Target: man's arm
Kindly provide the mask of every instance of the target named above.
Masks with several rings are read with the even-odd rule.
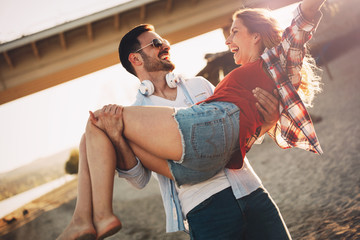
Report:
[[[127,141],[123,136],[122,106],[114,105],[107,105],[101,110],[94,113],[90,113],[90,120],[99,128],[106,133],[113,145],[116,152],[117,159],[116,164],[117,169],[120,177],[126,178],[134,187],[139,188],[143,188],[148,182],[151,176],[151,171],[145,169],[135,156],[132,150]],[[100,114],[102,118],[98,118]]]
[[[137,161],[135,156],[132,150],[128,144],[125,138],[121,135],[119,136],[109,136],[110,139],[116,151],[117,159],[117,168],[123,170],[129,170],[136,166],[137,165]]]
[[[264,118],[264,123],[261,128],[261,132],[260,132],[259,136],[262,136],[264,134],[274,126],[279,119],[280,116],[279,111],[279,103],[278,99],[279,97],[278,92],[274,89],[273,95],[270,93],[260,88],[257,88],[253,90],[254,97],[255,96],[259,102],[255,104],[257,108]]]
[[[117,168],[124,170],[128,170],[136,166],[137,162],[135,156],[123,135],[123,126],[122,113],[123,107],[116,105],[105,105],[101,111],[97,111],[93,116],[102,115],[101,122],[97,119],[95,125],[105,132],[111,141],[116,151],[117,157]]]

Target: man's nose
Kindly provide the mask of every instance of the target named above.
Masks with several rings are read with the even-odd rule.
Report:
[[[162,46],[164,49],[170,49],[171,47],[169,42],[167,41],[165,41]]]

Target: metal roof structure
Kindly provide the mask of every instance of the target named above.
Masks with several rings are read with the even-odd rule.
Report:
[[[143,23],[150,23],[154,25],[157,32],[173,44],[219,28],[223,29],[227,34],[233,12],[242,7],[267,7],[272,9],[282,7],[299,1],[297,0],[133,0],[106,10],[30,35],[8,42],[0,44],[0,104],[2,104],[85,75],[110,66],[119,63],[117,50],[121,37],[134,26]]]

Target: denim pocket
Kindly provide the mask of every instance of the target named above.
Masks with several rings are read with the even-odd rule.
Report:
[[[195,124],[192,127],[192,131],[191,142],[192,146],[197,158],[206,158],[219,157],[223,155],[226,151],[227,147],[225,136],[225,128],[224,130],[225,118],[219,119],[207,122]]]
[[[181,109],[176,113],[175,117],[179,124],[179,127],[183,136],[184,146],[184,159],[181,163],[182,166],[189,169],[203,173],[208,172],[210,177],[214,175],[225,166],[234,149],[238,146],[238,130],[239,120],[238,115],[239,109],[234,105],[230,103],[217,102],[210,104],[202,104],[193,106],[189,109]]]

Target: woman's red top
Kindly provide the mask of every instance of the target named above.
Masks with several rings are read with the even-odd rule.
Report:
[[[238,106],[240,110],[239,137],[240,148],[241,156],[234,154],[234,155],[226,166],[228,168],[238,169],[242,167],[245,154],[250,148],[247,143],[256,132],[260,130],[260,128],[263,123],[263,118],[257,109],[255,105],[257,101],[252,92],[257,86],[271,93],[276,87],[273,80],[267,75],[263,69],[263,59],[256,60],[258,61],[245,64],[235,69],[227,75],[225,77],[216,87],[212,96],[202,102],[212,102],[214,101],[229,102],[233,103]]]

